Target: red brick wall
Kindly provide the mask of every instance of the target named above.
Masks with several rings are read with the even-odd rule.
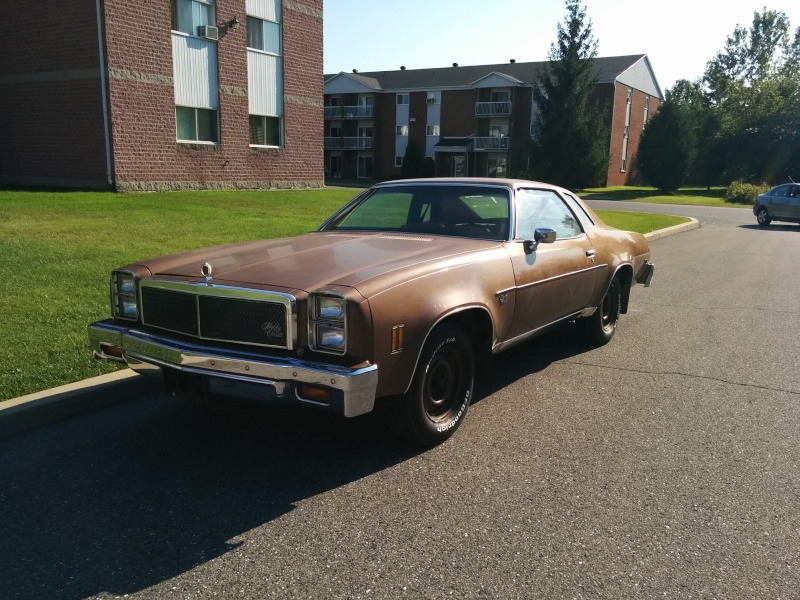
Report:
[[[284,121],[284,147],[279,149],[249,148],[245,0],[217,0],[217,21],[221,26],[236,16],[242,25],[236,30],[222,26],[217,46],[220,93],[220,144],[213,146],[177,144],[176,135],[171,36],[171,2],[130,3],[124,0],[103,0],[108,78],[108,98],[113,154],[112,175],[116,189],[315,187],[323,185],[322,0],[284,0],[282,9]],[[3,3],[4,36],[0,36],[0,84],[0,130],[10,133],[0,141],[0,183],[108,188],[100,58],[94,0],[73,0],[66,15],[63,2],[37,0],[34,11],[29,1],[9,0]]]
[[[629,135],[627,149],[626,169],[622,172],[623,145],[627,103],[628,86],[620,83],[615,83],[616,92],[613,103],[613,112],[610,151],[610,158],[607,186],[628,185],[638,185],[642,184],[642,178],[638,170],[636,159],[636,154],[644,125],[644,111],[646,94],[639,90],[633,89],[631,106]],[[660,105],[660,99],[651,96],[648,117],[652,117]]]
[[[117,189],[315,187],[323,185],[322,40],[322,0],[285,1],[282,12],[283,40],[284,145],[282,149],[260,149],[249,147],[247,80],[245,0],[217,0],[217,14],[220,36],[217,46],[220,93],[220,145],[210,146],[176,143],[169,3],[146,3],[133,10],[126,0],[106,0],[108,29],[108,63],[111,74],[110,96]],[[239,29],[231,29],[225,24],[235,16],[241,22]]]
[[[39,0],[33,5],[28,0],[6,0],[2,6],[3,34],[0,38],[0,129],[0,183],[14,185],[46,185],[72,187],[107,187],[98,34],[94,0],[74,0],[66,13],[63,2]]]

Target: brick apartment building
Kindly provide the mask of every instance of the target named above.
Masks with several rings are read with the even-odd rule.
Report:
[[[436,176],[505,176],[528,168],[528,149],[536,107],[532,100],[532,84],[546,62],[518,63],[512,61],[507,64],[439,68],[361,73],[356,72],[325,75],[325,170],[328,177],[388,179],[398,177],[409,140],[413,140],[422,157],[434,159]],[[603,104],[611,128],[610,157],[607,186],[638,183],[635,155],[644,125],[660,106],[663,96],[646,54],[592,59],[597,69],[597,85],[593,96]]]
[[[0,40],[0,184],[131,190],[316,187],[323,186],[323,93],[322,55],[323,0],[164,0],[132,3],[121,0],[75,0],[67,5],[53,0],[5,0],[0,8],[5,33]]]

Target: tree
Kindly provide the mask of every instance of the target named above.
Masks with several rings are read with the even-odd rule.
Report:
[[[422,159],[418,148],[415,142],[409,138],[407,145],[405,154],[402,161],[401,170],[401,178],[405,179],[418,177],[420,171]]]
[[[722,183],[737,179],[758,183],[783,181],[789,176],[796,176],[800,154],[800,83],[797,76],[800,63],[800,27],[792,36],[789,21],[783,12],[764,9],[761,13],[754,13],[752,25],[748,28],[737,26],[723,49],[708,63],[704,78],[706,103],[715,125],[706,132],[710,137],[701,139],[700,145],[705,155],[709,154],[705,147],[713,147],[723,162],[720,178]]]
[[[594,39],[591,20],[587,19],[581,0],[566,0],[565,21],[557,25],[557,41],[551,45],[548,55],[550,61],[535,79],[532,94],[538,110],[534,122],[534,138],[531,151],[532,175],[538,179],[573,188],[602,185],[606,179],[609,160],[609,130],[605,124],[604,115],[598,104],[590,101],[597,82],[597,73],[592,59],[597,56],[598,42]]]
[[[695,137],[692,118],[688,110],[668,93],[665,100],[658,111],[647,124],[640,140],[637,156],[640,172],[645,176],[649,183],[665,193],[677,190],[683,182],[695,151]]]

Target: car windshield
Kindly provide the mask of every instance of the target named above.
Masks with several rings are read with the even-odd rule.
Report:
[[[362,198],[323,228],[328,231],[376,231],[417,233],[505,241],[509,234],[510,190],[505,187],[448,185],[403,185],[380,187]]]

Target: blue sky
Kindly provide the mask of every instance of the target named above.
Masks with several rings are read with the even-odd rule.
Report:
[[[503,63],[513,58],[518,62],[546,60],[548,51],[556,36],[556,25],[564,19],[564,0],[324,0],[324,72],[396,70],[402,65],[409,69],[448,66],[455,62],[464,65]],[[693,80],[701,76],[708,61],[722,48],[737,24],[750,26],[754,13],[766,8],[785,12],[794,30],[800,27],[800,3],[796,0],[671,0],[664,2],[635,3],[629,0],[589,0],[584,2],[599,45],[599,56],[647,54],[663,91],[680,79]]]

